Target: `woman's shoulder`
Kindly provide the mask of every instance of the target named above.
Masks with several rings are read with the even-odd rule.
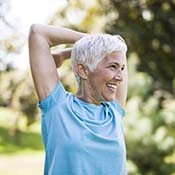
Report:
[[[57,83],[53,89],[46,98],[41,101],[38,102],[38,105],[42,112],[43,113],[47,112],[47,111],[60,102],[64,102],[62,101],[66,100],[67,97],[71,95],[72,94],[65,90],[65,89],[62,83],[60,81],[58,82]]]

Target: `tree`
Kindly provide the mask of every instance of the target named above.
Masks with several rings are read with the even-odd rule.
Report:
[[[174,107],[175,102],[172,96],[174,93],[173,85],[174,77],[174,72],[173,67],[175,64],[174,60],[175,54],[173,48],[174,44],[174,1],[165,1],[149,0],[145,1],[137,0],[117,0],[107,1],[103,0],[89,1],[78,0],[71,4],[61,11],[58,12],[51,22],[51,24],[56,24],[65,25],[75,29],[87,32],[105,32],[113,34],[121,34],[126,40],[128,45],[129,79],[129,90],[127,106],[126,108],[127,114],[125,121],[126,138],[128,157],[128,164],[129,174],[150,175],[165,175],[165,174],[169,175],[175,172],[174,166],[175,162],[174,158],[175,154],[174,148],[175,144],[175,136],[174,131],[175,127],[174,112],[175,114]],[[76,23],[74,23],[71,17],[76,18],[76,14],[78,19]],[[78,16],[80,11],[81,17]]]
[[[174,50],[175,42],[175,5],[174,1],[152,0],[145,1],[137,0],[126,0],[122,1],[118,0],[113,0],[107,5],[101,0],[103,7],[107,14],[111,13],[115,14],[113,18],[106,23],[106,32],[113,34],[120,34],[126,38],[129,48],[129,53],[136,53],[140,61],[139,60],[138,70],[148,73],[154,79],[153,84],[154,89],[163,89],[171,93],[171,94],[175,94],[175,88],[173,85],[175,70],[173,67],[175,67],[175,60],[174,62],[175,54],[175,48]]]
[[[18,30],[18,28],[14,25],[12,21],[9,21],[7,14],[8,14],[10,7],[10,1],[4,0],[0,0],[0,23],[2,29],[0,39],[0,85],[1,83],[0,90],[0,110],[2,111],[6,109],[15,113],[8,119],[12,122],[12,126],[9,126],[9,130],[13,132],[14,137],[19,130],[19,124],[21,119],[26,117],[26,125],[29,126],[36,120],[38,112],[37,110],[36,101],[37,101],[36,96],[32,82],[30,77],[28,73],[22,72],[14,67],[12,62],[7,61],[9,54],[20,54],[21,50],[24,45],[25,38]]]

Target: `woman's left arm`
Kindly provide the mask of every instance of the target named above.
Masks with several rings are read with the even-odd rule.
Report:
[[[54,59],[55,65],[56,63],[56,68],[59,68],[65,60],[70,59],[72,50],[72,48],[68,48],[64,49],[56,53],[53,53],[52,55]]]
[[[124,59],[124,61],[125,67],[123,71],[123,80],[120,84],[117,90],[116,98],[117,102],[121,105],[120,106],[124,108],[126,103],[127,96],[128,86],[128,75],[127,62],[126,55]]]

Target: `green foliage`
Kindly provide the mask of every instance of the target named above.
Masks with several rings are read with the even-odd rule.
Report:
[[[43,150],[43,146],[41,137],[40,133],[39,133],[28,131],[27,132],[21,131],[18,130],[17,135],[16,137],[10,134],[8,129],[4,127],[0,127],[0,153],[10,154],[13,153],[17,153],[23,151],[31,151],[33,150],[38,151]]]
[[[13,123],[12,127],[14,130],[17,129],[18,125],[17,123],[21,120],[23,116],[25,116],[27,120],[26,121],[26,125],[28,126],[32,124],[33,122],[37,120],[38,116],[38,109],[36,104],[37,100],[37,99],[33,84],[28,72],[24,73],[21,72],[16,70],[10,70],[12,71],[5,72],[1,72],[0,75],[0,80],[1,84],[0,89],[0,94],[2,94],[0,97],[0,105],[4,107],[8,107],[9,110],[13,111],[14,115],[11,116],[11,121],[14,121],[14,125]]]
[[[106,32],[114,34],[121,34],[127,41],[129,48],[129,52],[133,52],[138,55],[140,61],[138,66],[139,70],[146,72],[154,79],[152,86],[156,89],[164,89],[168,91],[173,94],[173,81],[175,73],[173,69],[175,66],[174,57],[175,59],[175,52],[174,48],[175,42],[173,38],[175,38],[175,29],[174,31],[175,23],[175,1],[165,1],[151,0],[143,1],[139,0],[137,1],[133,0],[127,1],[128,0],[120,1],[114,1],[107,5],[106,4],[101,8],[106,9],[106,13],[111,13],[111,11],[117,15],[113,18],[108,20],[106,26]]]
[[[125,121],[126,139],[127,146],[128,158],[132,167],[138,167],[133,170],[131,167],[131,174],[157,175],[158,174],[162,175],[166,174],[168,175],[175,172],[175,166],[174,168],[175,160],[174,156],[175,138],[175,111],[174,104],[175,106],[175,101],[172,97],[167,94],[162,94],[163,91],[152,91],[152,81],[150,76],[145,73],[140,73],[133,70],[136,70],[137,62],[135,57],[130,57],[128,62],[131,69],[129,75],[133,78],[129,82],[129,97],[126,108],[127,114]],[[163,95],[165,97],[162,99]]]
[[[88,1],[78,0],[76,1],[69,1],[69,5],[65,8],[61,10],[50,20],[50,24],[58,24],[68,26],[81,31],[92,32],[101,32],[105,31],[112,34],[120,34],[126,39],[128,46],[129,88],[127,105],[126,107],[127,115],[124,120],[125,122],[125,131],[127,147],[128,162],[128,169],[129,175],[171,175],[175,174],[175,107],[175,99],[173,98],[175,86],[174,69],[173,71],[175,53],[173,48],[174,44],[174,17],[175,1],[137,0],[124,1],[118,0],[108,1],[104,0]],[[38,150],[42,149],[40,136],[32,132],[25,132],[27,126],[29,126],[38,119],[37,99],[31,79],[28,73],[24,74],[14,70],[10,66],[6,66],[4,72],[0,72],[0,120],[0,124],[7,127],[0,127],[0,153],[14,152],[27,149]],[[59,71],[61,75],[61,80],[64,84],[66,89],[73,92],[77,91],[69,60]],[[4,43],[5,55],[14,50],[13,37],[0,44]],[[71,20],[76,18],[77,20]]]
[[[90,5],[83,6],[84,1],[78,0],[61,11],[57,15],[51,23],[69,26],[80,31],[95,32],[100,32],[105,31],[112,34],[120,34],[126,39],[128,46],[129,86],[127,108],[126,106],[127,116],[125,119],[125,124],[128,159],[128,170],[130,175],[171,175],[175,172],[174,166],[175,162],[174,156],[175,138],[174,129],[175,131],[175,114],[174,105],[175,101],[172,96],[173,92],[173,86],[174,72],[172,68],[175,65],[173,59],[175,57],[173,47],[175,44],[173,39],[174,35],[174,30],[172,30],[174,25],[174,1],[156,1],[152,0],[144,1],[139,0],[123,1],[109,1],[101,0],[90,2],[92,1],[85,2]],[[77,10],[84,11],[83,15],[79,19],[79,23],[73,23],[68,16],[71,8],[71,13],[75,18]],[[59,23],[61,19],[63,23]]]

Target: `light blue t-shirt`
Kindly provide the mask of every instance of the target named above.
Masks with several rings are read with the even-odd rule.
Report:
[[[61,83],[59,82],[50,94],[42,101],[39,104],[42,114],[42,134],[46,152],[44,175],[126,175],[126,156],[125,145],[122,126],[122,116],[124,116],[124,110],[114,101],[104,102],[99,105],[88,103],[79,99],[71,93],[66,91]]]

